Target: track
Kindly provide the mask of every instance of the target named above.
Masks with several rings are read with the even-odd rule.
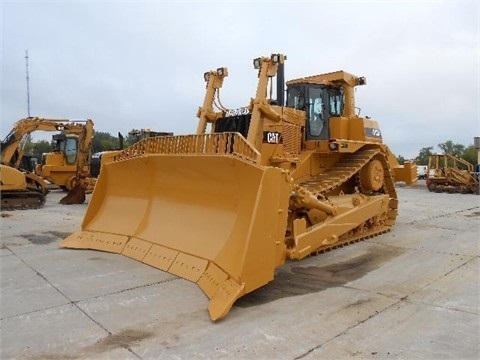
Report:
[[[366,149],[353,154],[349,154],[343,157],[342,160],[337,163],[326,171],[316,176],[310,180],[300,184],[303,187],[315,194],[326,194],[333,190],[337,187],[344,183],[360,171],[362,167],[366,165],[372,158],[380,152],[380,149]]]
[[[8,211],[30,209],[37,209],[43,207],[45,203],[45,197],[41,191],[2,191],[1,196],[1,204],[0,211]]]
[[[328,251],[374,237],[387,232],[391,229],[395,222],[398,211],[398,202],[397,195],[390,167],[386,158],[382,153],[380,148],[366,149],[353,154],[346,155],[342,160],[325,172],[308,181],[299,185],[317,195],[322,195],[328,198],[328,193],[347,181],[354,176],[358,176],[361,169],[370,161],[375,158],[381,162],[383,170],[384,179],[382,189],[376,193],[370,193],[359,190],[366,195],[389,194],[389,211],[385,214],[380,214],[360,224],[351,231],[341,236],[336,243],[318,248],[311,253],[313,254],[322,253]]]

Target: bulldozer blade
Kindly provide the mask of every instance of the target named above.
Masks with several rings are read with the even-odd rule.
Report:
[[[67,195],[62,198],[58,203],[68,205],[73,204],[82,204],[85,202],[86,198],[85,188],[81,185],[77,185],[68,192]]]
[[[94,249],[121,254],[196,283],[210,299],[209,312],[213,321],[224,317],[238,298],[264,285],[273,279],[275,268],[284,263],[286,251],[284,241],[288,211],[288,203],[292,187],[290,177],[280,168],[262,166],[230,155],[180,155],[152,154],[145,157],[140,157],[105,165],[98,180],[82,224],[82,230],[71,235],[61,242],[60,247]]]

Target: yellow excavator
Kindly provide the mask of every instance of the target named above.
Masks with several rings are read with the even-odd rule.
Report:
[[[89,160],[90,149],[93,133],[93,121],[89,119],[84,121],[71,121],[64,119],[50,119],[35,117],[30,117],[17,121],[14,125],[12,130],[1,144],[1,170],[0,175],[1,185],[0,189],[1,201],[1,210],[9,210],[39,208],[44,205],[47,186],[44,179],[32,172],[22,170],[20,166],[23,153],[22,143],[25,136],[35,131],[58,131],[64,133],[77,134],[74,138],[67,137],[62,151],[64,156],[70,159],[76,166],[76,177],[80,183],[83,176],[83,167]],[[60,201],[64,204],[83,203],[85,199],[84,190],[79,186]]]
[[[227,73],[226,67],[204,73],[207,94],[197,113],[199,120],[196,134],[149,138],[127,148],[111,163],[103,167],[80,230],[63,240],[59,246],[70,248],[94,249],[121,254],[196,283],[210,299],[209,312],[212,320],[223,318],[238,298],[273,281],[275,270],[291,259],[299,259],[385,233],[391,229],[397,217],[398,203],[395,181],[413,182],[417,180],[415,164],[399,165],[389,148],[385,145],[377,122],[369,118],[361,118],[355,112],[354,89],[366,83],[365,78],[339,71],[286,81],[286,99],[283,67],[287,56],[279,54],[254,59],[254,67],[258,72],[256,95],[243,108],[227,109],[220,101],[219,92]],[[274,77],[277,85],[276,100],[272,98]]]

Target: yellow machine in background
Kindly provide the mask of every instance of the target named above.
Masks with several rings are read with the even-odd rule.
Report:
[[[276,269],[289,259],[301,259],[311,254],[325,251],[390,231],[395,222],[398,204],[395,181],[416,182],[416,165],[410,164],[401,168],[384,142],[377,121],[355,115],[354,87],[366,84],[365,78],[340,71],[291,80],[286,83],[287,96],[285,101],[283,68],[286,55],[274,54],[253,60],[259,79],[255,97],[242,108],[232,110],[223,107],[218,95],[228,69],[222,68],[204,74],[207,87],[205,99],[197,114],[199,122],[196,134],[148,138],[124,150],[115,161],[103,167],[80,230],[61,242],[62,247],[94,249],[119,253],[196,283],[210,299],[209,312],[213,321],[224,317],[238,298],[268,283],[273,279]],[[272,100],[272,80],[276,75],[277,99]]]
[[[42,159],[42,163],[36,166],[35,173],[40,176],[65,190],[72,190],[76,185],[76,154],[70,149],[78,149],[79,145],[78,127],[69,127],[68,130],[61,133],[52,135],[52,141],[53,147],[52,152],[44,154]],[[90,150],[88,158],[83,167],[82,172],[82,179],[86,192],[92,192],[101,168],[105,164],[114,161],[115,156],[120,153],[122,149],[97,152],[90,156]],[[137,142],[148,137],[173,135],[173,133],[161,132],[156,132],[149,129],[142,129],[129,131],[129,136]],[[123,148],[123,140],[119,133],[120,147]]]
[[[52,135],[52,152],[43,154],[41,163],[36,165],[35,173],[64,190],[70,190],[75,186],[74,182],[77,170],[76,165],[77,151],[79,147],[79,139],[78,132],[82,130],[82,125],[76,125],[67,131]],[[89,157],[85,165],[83,166],[82,173],[89,174],[90,152],[89,150]]]
[[[42,177],[33,173],[20,169],[23,153],[22,142],[25,136],[35,131],[55,131],[78,134],[75,138],[67,138],[61,154],[74,163],[76,177],[81,178],[84,164],[88,161],[93,131],[93,123],[90,119],[82,122],[71,122],[67,120],[48,119],[35,117],[30,117],[16,122],[12,130],[2,143],[1,156],[1,210],[10,210],[32,208],[37,208],[43,206],[47,189],[47,185]],[[68,201],[64,200],[64,203],[76,203],[77,200],[73,199]]]
[[[115,157],[120,154],[123,150],[112,150],[108,151],[105,151],[94,153],[91,160],[90,165],[90,176],[96,178],[99,176],[101,168],[104,165],[114,161]],[[159,132],[153,131],[149,129],[142,129],[140,130],[133,130],[128,133],[129,137],[134,139],[135,143],[141,140],[152,137],[163,136],[171,136],[174,134],[170,132]]]
[[[426,182],[429,191],[440,192],[459,193],[478,193],[479,182],[474,170],[473,165],[461,158],[448,154],[434,154],[429,156],[429,161]]]

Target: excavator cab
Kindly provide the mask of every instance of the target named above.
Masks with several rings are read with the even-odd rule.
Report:
[[[35,156],[31,154],[23,154],[21,162],[20,169],[34,174],[35,168],[38,164],[38,157]]]
[[[75,165],[77,157],[78,149],[78,135],[70,135],[63,133],[52,135],[52,148],[53,152],[59,155],[64,157],[66,165]],[[49,164],[49,158],[47,154],[46,160],[46,164]]]

